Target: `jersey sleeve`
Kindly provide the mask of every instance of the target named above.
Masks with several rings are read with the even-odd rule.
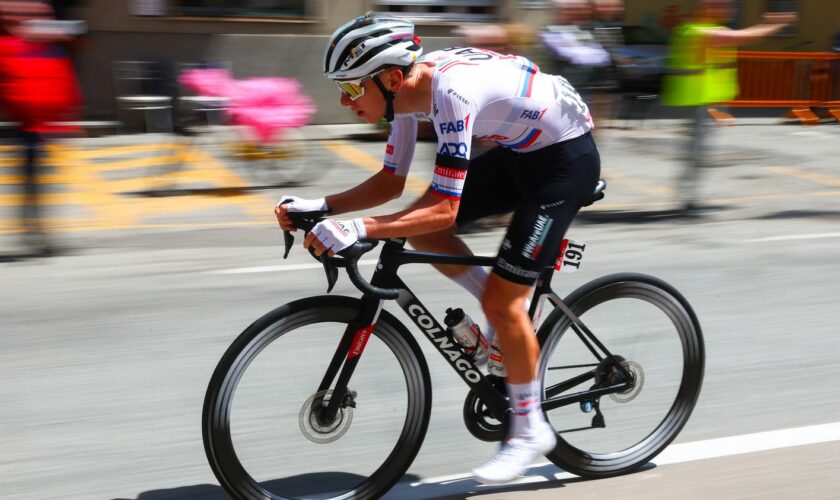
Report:
[[[446,85],[441,85],[433,98],[432,120],[438,137],[437,152],[431,188],[433,193],[441,197],[454,200],[460,200],[470,158],[472,137],[473,121],[477,109],[473,98],[463,91]]]
[[[391,130],[388,137],[383,165],[383,170],[387,173],[403,177],[407,177],[412,160],[415,148],[417,133],[417,121],[413,117],[407,116],[398,116],[391,123]]]

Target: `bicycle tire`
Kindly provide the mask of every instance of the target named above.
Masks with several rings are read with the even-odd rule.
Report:
[[[622,356],[637,381],[635,388],[628,390],[628,394],[609,394],[611,399],[599,398],[599,411],[606,404],[601,414],[590,417],[584,404],[565,406],[545,413],[555,427],[569,425],[565,420],[577,419],[576,413],[592,419],[590,426],[604,424],[604,428],[572,428],[569,432],[558,431],[558,446],[546,457],[563,469],[586,478],[608,477],[631,472],[649,462],[675,439],[688,420],[700,394],[705,363],[704,346],[700,324],[690,304],[675,288],[655,277],[634,273],[621,273],[603,277],[583,285],[563,300],[569,307],[614,355]],[[544,389],[554,383],[549,374],[552,360],[573,355],[557,353],[564,334],[569,332],[573,321],[558,308],[549,315],[538,334],[541,350],[539,370]],[[624,347],[650,362],[640,362],[616,348],[618,334],[605,341],[600,334],[634,329],[633,318],[637,310],[643,314],[645,325],[638,339],[624,341]],[[627,437],[635,427],[641,428],[644,420],[652,420],[642,406],[643,402],[654,404],[665,412],[663,417],[653,416],[654,427],[650,430],[642,429],[642,439]],[[676,331],[679,340],[669,339],[657,334],[669,328],[669,323]],[[674,352],[669,358],[652,344],[656,341]],[[579,368],[578,364],[560,364],[552,368],[556,370]],[[652,389],[647,379],[654,374],[659,378]],[[586,349],[580,349],[579,355],[595,357]],[[614,316],[621,311],[620,317],[603,317],[598,311]],[[673,394],[673,402],[661,395],[669,392]],[[670,366],[676,357],[682,366]],[[564,413],[564,417],[551,416],[558,411]],[[653,306],[640,307],[638,300]],[[678,387],[664,387],[669,383],[676,384],[678,379]],[[574,331],[572,337],[583,345]],[[567,345],[561,349],[576,350]]]
[[[270,311],[243,331],[223,355],[210,380],[205,397],[202,416],[202,435],[207,459],[219,483],[234,499],[260,499],[313,496],[300,488],[323,488],[316,498],[377,498],[393,486],[410,466],[419,450],[428,427],[431,408],[431,384],[427,365],[419,346],[406,327],[387,311],[382,310],[373,333],[348,385],[348,389],[352,389],[369,354],[368,370],[373,370],[377,377],[384,380],[376,352],[390,353],[402,369],[405,382],[405,419],[401,424],[384,408],[371,408],[367,415],[375,415],[395,428],[396,444],[383,448],[383,454],[389,454],[374,471],[365,477],[347,473],[330,473],[345,464],[332,462],[334,447],[315,446],[316,453],[329,469],[316,478],[311,476],[308,469],[301,475],[267,481],[258,481],[241,461],[234,442],[240,434],[232,432],[231,415],[239,415],[243,410],[233,409],[237,392],[252,363],[261,353],[272,354],[272,344],[294,332],[310,333],[308,326],[330,332],[335,329],[336,342],[321,349],[328,364],[346,325],[355,319],[361,307],[361,299],[337,296],[319,296],[295,301]],[[289,450],[282,450],[283,455],[294,454],[291,461],[276,460],[277,469],[296,467],[302,456],[289,446]],[[289,431],[289,435],[303,434],[303,410],[312,406],[311,400],[305,400],[300,421],[294,420],[295,431]],[[378,395],[359,392],[357,414]],[[276,398],[283,402],[287,416],[301,408],[300,402]],[[284,374],[282,379],[286,386],[296,387],[291,377],[299,377],[298,370],[290,368],[288,380]],[[383,382],[376,380],[375,390],[390,383],[401,387],[400,378],[392,377]],[[360,441],[366,448],[353,451],[361,457],[371,446],[358,435],[349,439]],[[331,444],[335,445],[351,436],[357,422],[358,417],[349,425],[350,431]],[[281,387],[274,383],[264,398],[276,397]],[[301,353],[306,360],[297,366],[303,368],[317,361]],[[327,486],[330,480],[344,480],[344,486]],[[378,425],[373,432],[361,437],[379,436],[380,429]],[[271,372],[284,367],[271,364]],[[312,382],[317,389],[320,377]],[[273,457],[268,466],[275,467]],[[334,323],[342,327],[336,328],[329,326]],[[261,370],[258,364],[252,370]],[[261,388],[258,397],[264,397]],[[394,406],[401,402],[395,398]]]

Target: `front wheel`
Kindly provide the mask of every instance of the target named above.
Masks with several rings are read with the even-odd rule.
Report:
[[[347,387],[347,393],[335,418],[325,422],[321,409],[329,402],[333,388],[318,389],[343,335],[358,315],[362,301],[346,297],[324,296],[296,301],[271,311],[246,329],[225,352],[212,377],[205,398],[202,419],[205,451],[212,470],[225,490],[236,499],[315,498],[377,498],[389,489],[410,466],[424,438],[431,410],[431,385],[427,366],[417,343],[401,323],[383,310]]]
[[[630,472],[651,460],[675,438],[688,420],[700,393],[704,368],[704,346],[700,325],[690,305],[680,293],[663,281],[647,275],[624,273],[604,277],[583,285],[563,301],[613,356],[605,358],[595,342],[589,340],[560,309],[555,309],[540,329],[538,335],[542,351],[539,368],[543,383],[544,399],[608,387],[623,386],[622,390],[587,399],[546,411],[546,416],[558,433],[558,445],[548,458],[562,469],[584,477],[597,478]]]

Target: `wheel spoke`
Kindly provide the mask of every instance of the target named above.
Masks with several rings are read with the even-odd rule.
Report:
[[[410,464],[422,441],[428,421],[430,403],[426,394],[429,386],[427,369],[416,344],[389,323],[397,320],[383,314],[362,355],[344,392],[339,396],[332,388],[317,390],[333,355],[324,356],[324,346],[336,346],[358,310],[356,299],[336,298],[344,307],[312,307],[308,310],[271,313],[244,332],[224,356],[211,381],[205,405],[205,445],[211,465],[222,485],[236,498],[288,497],[331,498],[347,495],[357,498],[375,498],[396,481]],[[325,410],[334,401],[337,411],[332,419]]]
[[[591,362],[591,345],[577,334],[568,317],[556,311],[547,319],[539,333],[542,349],[540,364],[546,401],[542,405],[555,429],[562,429],[558,447],[549,458],[565,469],[581,475],[594,477],[622,473],[642,465],[659,452],[675,437],[687,420],[699,394],[703,368],[702,335],[690,307],[676,291],[660,280],[642,275],[621,275],[605,278],[583,286],[568,298],[568,305],[581,319],[609,355],[593,368]],[[587,370],[569,379],[568,371],[572,369]],[[571,392],[576,386],[583,383],[589,384],[584,391]]]

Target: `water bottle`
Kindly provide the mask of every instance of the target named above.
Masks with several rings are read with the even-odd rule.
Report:
[[[487,369],[488,373],[502,378],[506,377],[506,370],[503,363],[503,356],[498,343],[499,336],[497,334],[494,338],[490,348],[489,358],[487,364]]]
[[[466,354],[472,359],[480,358],[486,355],[489,346],[485,338],[481,333],[480,328],[461,308],[447,308],[444,320],[452,337],[463,349]]]

